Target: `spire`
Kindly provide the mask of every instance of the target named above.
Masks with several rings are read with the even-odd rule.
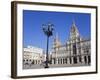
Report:
[[[71,32],[73,33],[78,32],[78,30],[76,26],[75,21],[73,20],[71,28]]]
[[[77,29],[75,21],[73,19],[71,29],[76,30],[74,31],[78,31],[78,29]]]
[[[76,27],[75,22],[73,19],[72,26],[75,27],[75,25]]]
[[[61,43],[58,37],[58,33],[56,33],[56,35],[54,39],[54,46],[52,47],[58,47],[62,44]]]
[[[55,39],[58,40],[58,33],[56,33]]]
[[[73,38],[79,37],[79,35],[80,35],[75,23],[75,21],[73,20],[70,32],[70,36],[71,40]]]

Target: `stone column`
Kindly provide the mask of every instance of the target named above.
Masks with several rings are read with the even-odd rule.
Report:
[[[74,57],[71,57],[71,64],[74,64]]]
[[[85,62],[84,55],[83,57],[82,55],[82,59],[83,65]]]
[[[77,56],[77,63],[80,63],[79,58],[79,56]]]
[[[63,57],[62,59],[62,65],[63,63]]]
[[[52,59],[52,64],[54,64],[54,59]]]
[[[60,58],[60,64],[62,64],[62,58]]]
[[[58,58],[56,58],[56,64],[58,64]]]
[[[70,57],[68,57],[67,60],[68,64],[70,64]]]
[[[34,60],[34,64],[36,64],[36,60]]]
[[[88,63],[88,54],[86,57],[87,65]]]
[[[64,64],[64,63],[63,59],[65,58],[62,58],[62,64]]]
[[[59,57],[58,59],[58,65],[59,63]]]

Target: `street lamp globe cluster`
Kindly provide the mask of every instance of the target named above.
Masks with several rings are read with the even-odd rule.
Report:
[[[47,36],[47,44],[46,55],[45,68],[49,68],[48,64],[49,62],[49,60],[48,50],[49,46],[49,37],[53,35],[53,29],[54,31],[53,27],[54,25],[50,23],[46,24],[44,24],[42,25],[44,34]]]

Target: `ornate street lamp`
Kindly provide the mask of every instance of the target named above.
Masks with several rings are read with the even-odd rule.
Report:
[[[48,50],[49,46],[49,37],[53,35],[53,27],[54,25],[50,23],[46,24],[44,24],[42,25],[44,34],[47,36],[47,44],[46,55],[45,68],[49,68],[48,64],[49,62]]]

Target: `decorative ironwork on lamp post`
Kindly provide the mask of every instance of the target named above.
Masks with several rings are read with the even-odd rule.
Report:
[[[49,37],[53,35],[53,29],[54,31],[53,27],[54,25],[50,23],[46,24],[44,24],[42,25],[44,34],[47,36],[47,44],[46,55],[45,68],[49,68],[48,64],[49,62],[49,60],[48,50],[49,46]]]

